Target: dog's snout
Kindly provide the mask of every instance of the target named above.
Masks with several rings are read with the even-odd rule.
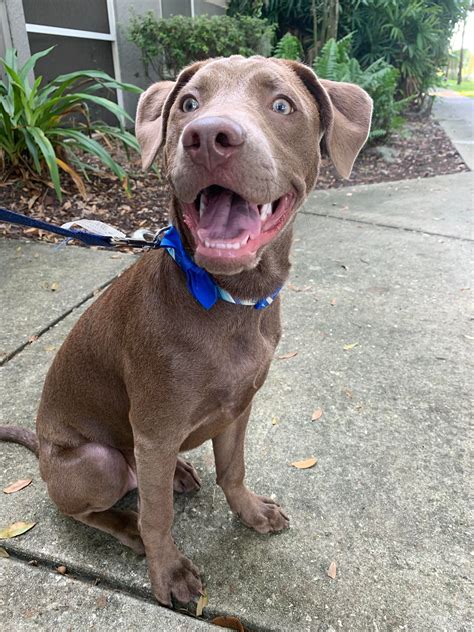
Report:
[[[245,133],[241,125],[229,118],[214,116],[212,117],[203,117],[188,124],[184,130],[182,137],[182,143],[185,150],[196,164],[204,166],[210,171],[223,164],[243,146],[245,138]]]

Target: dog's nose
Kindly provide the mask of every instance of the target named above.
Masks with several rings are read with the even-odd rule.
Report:
[[[182,143],[185,150],[196,164],[204,166],[210,171],[226,162],[243,145],[245,138],[245,133],[242,127],[236,122],[226,117],[210,116],[198,119],[188,124],[183,131]]]

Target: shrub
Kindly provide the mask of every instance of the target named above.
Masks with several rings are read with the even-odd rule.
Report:
[[[399,88],[404,96],[422,96],[433,86],[438,83],[438,69],[445,65],[449,43],[455,24],[463,17],[470,2],[466,0],[408,0],[401,2],[397,0],[342,0],[341,32],[353,32],[353,53],[364,67],[382,57],[399,70]]]
[[[175,78],[181,69],[192,62],[213,57],[228,56],[234,54],[249,56],[256,54],[270,55],[274,29],[267,21],[248,16],[231,17],[227,16],[210,16],[204,15],[193,18],[178,16],[157,20],[152,12],[139,16],[135,15],[131,18],[128,37],[140,50],[145,72],[148,77],[150,68],[161,78]]]
[[[132,120],[124,110],[115,103],[95,93],[101,88],[122,89],[138,93],[141,89],[117,81],[102,71],[80,71],[62,75],[42,87],[42,77],[38,76],[31,87],[28,77],[38,59],[48,54],[53,48],[49,48],[32,56],[23,66],[19,68],[16,50],[11,49],[6,52],[5,59],[0,59],[6,77],[5,81],[0,81],[0,172],[7,174],[18,170],[25,179],[35,174],[43,180],[48,173],[58,198],[62,199],[59,169],[69,174],[80,191],[85,194],[85,185],[78,171],[87,177],[87,170],[92,168],[80,158],[78,151],[95,156],[128,187],[127,174],[95,137],[119,140],[128,149],[140,151],[135,137],[123,128],[122,122],[126,119]],[[88,104],[99,105],[115,115],[120,123],[118,128],[90,120]]]
[[[362,68],[357,60],[350,55],[352,39],[351,34],[338,41],[331,39],[326,43],[314,64],[314,69],[319,77],[339,81],[344,81],[354,83],[365,89],[374,100],[374,111],[370,139],[386,136],[392,129],[401,122],[399,115],[401,111],[406,104],[406,100],[396,102],[395,96],[399,72],[382,58],[376,60],[366,68]]]
[[[273,53],[273,57],[292,60],[300,61],[302,57],[303,53],[302,45],[297,37],[287,32],[278,42]]]

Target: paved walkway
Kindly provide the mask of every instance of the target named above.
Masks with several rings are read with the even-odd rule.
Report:
[[[281,632],[431,630],[467,631],[471,626],[468,559],[468,455],[465,437],[471,415],[473,322],[472,307],[472,173],[466,173],[314,194],[297,220],[291,284],[283,291],[284,335],[278,355],[298,351],[296,356],[274,362],[268,381],[255,402],[247,444],[248,483],[262,494],[275,494],[291,517],[292,529],[271,538],[249,531],[230,515],[221,491],[216,487],[210,446],[204,446],[190,455],[204,481],[201,491],[192,497],[176,497],[174,535],[181,548],[203,571],[210,597],[204,620],[223,614],[238,616],[252,631],[273,630]],[[0,527],[18,520],[35,520],[36,527],[23,536],[1,542],[11,558],[2,560],[2,630],[122,629],[127,630],[211,630],[209,624],[162,609],[151,602],[145,562],[110,538],[60,515],[49,500],[34,457],[16,445],[0,446],[0,487],[21,478],[33,478],[32,485],[1,500]],[[71,247],[58,251],[40,244],[0,241],[1,349],[4,365],[0,370],[0,422],[32,426],[42,382],[57,347],[90,301],[94,290],[121,272],[133,258]],[[310,456],[318,457],[318,464],[311,470],[295,470],[289,463]],[[338,569],[334,580],[326,572],[332,561]],[[58,565],[67,566],[66,577],[53,572]],[[315,409],[324,411],[317,421],[310,420]]]
[[[441,124],[452,140],[456,148],[470,169],[474,171],[474,99],[463,96],[453,91],[441,91],[435,101],[433,112],[435,116],[439,119]]]

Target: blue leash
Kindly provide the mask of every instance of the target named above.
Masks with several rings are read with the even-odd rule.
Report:
[[[85,231],[65,228],[15,212],[0,207],[0,221],[3,222],[36,228],[63,236],[70,239],[76,239],[89,246],[113,247],[119,245],[127,245],[133,247],[141,248],[160,247],[154,245],[154,242],[129,238],[120,238],[104,235],[100,235]]]
[[[0,207],[0,222],[32,227],[60,235],[69,239],[76,239],[88,246],[100,246],[109,248],[119,246],[152,249],[165,248],[185,274],[188,290],[205,309],[209,309],[220,299],[233,304],[253,306],[256,310],[265,308],[273,302],[281,291],[281,287],[269,296],[256,300],[247,300],[235,298],[228,292],[219,286],[212,277],[205,269],[198,266],[186,252],[181,241],[180,235],[174,226],[169,226],[159,231],[152,241],[141,239],[128,238],[124,236],[101,235],[96,233],[62,227],[15,212]]]

